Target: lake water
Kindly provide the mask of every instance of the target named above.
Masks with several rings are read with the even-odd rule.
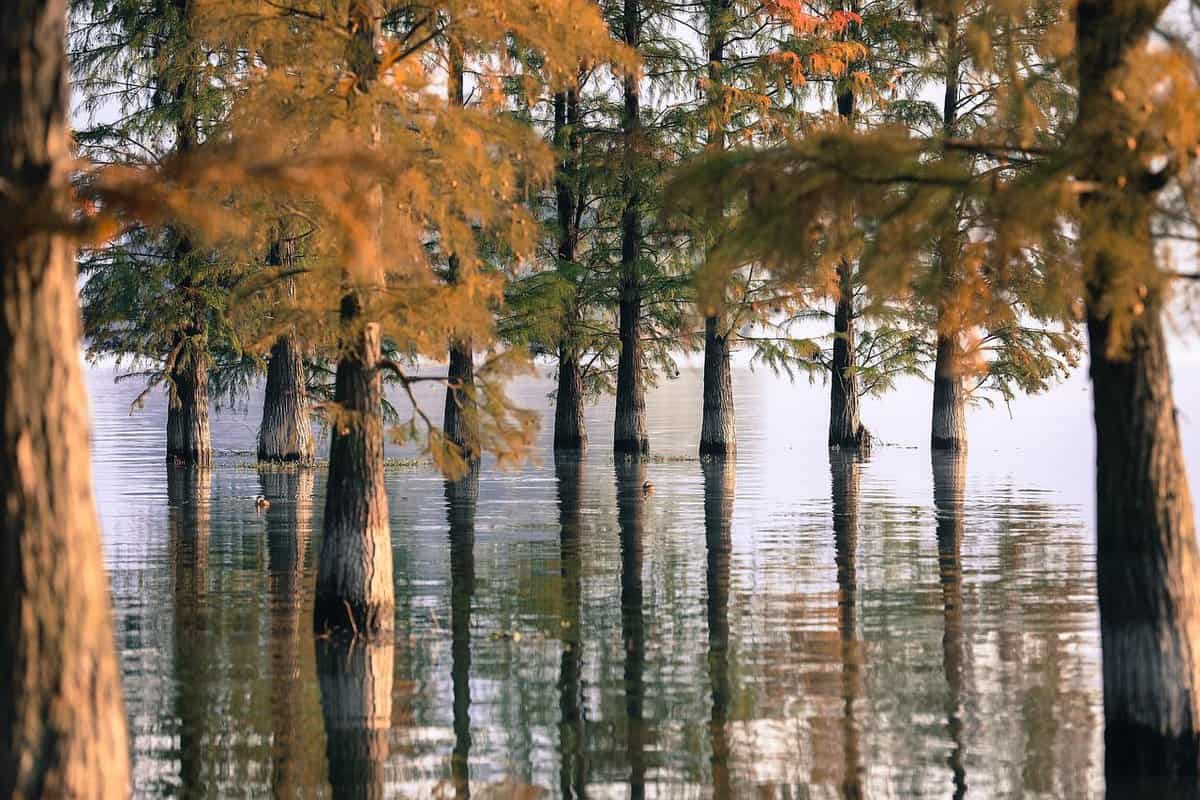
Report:
[[[127,408],[140,387],[92,367],[93,461],[133,743],[136,790],[140,796],[235,797],[1075,797],[1104,795],[1098,620],[1094,592],[1090,397],[1082,374],[1046,396],[971,412],[969,461],[932,463],[927,447],[929,387],[916,381],[864,406],[865,421],[884,442],[865,463],[833,457],[825,449],[828,389],[737,369],[739,457],[735,466],[692,459],[699,428],[700,371],[688,369],[650,394],[652,461],[632,466],[611,458],[611,399],[589,409],[592,448],[583,461],[555,462],[543,429],[535,461],[509,473],[485,465],[477,485],[450,485],[426,467],[391,468],[387,474],[397,602],[395,641],[340,649],[311,635],[311,595],[324,496],[324,472],[259,473],[252,465],[259,397],[213,423],[218,465],[206,473],[168,468],[163,461],[165,403],[160,395],[132,417]],[[1177,369],[1177,390],[1193,484],[1200,469],[1200,367]],[[513,388],[526,405],[545,407],[549,381],[528,379]],[[253,507],[258,493],[272,501],[264,514]]]

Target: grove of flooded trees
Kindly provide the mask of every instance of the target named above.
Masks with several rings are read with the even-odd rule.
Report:
[[[933,454],[947,631],[955,625],[962,464],[970,405],[1048,389],[1089,356],[1096,438],[1097,568],[1103,660],[1106,770],[1111,786],[1156,776],[1173,788],[1193,786],[1200,771],[1200,566],[1163,326],[1176,296],[1198,276],[1174,263],[1197,239],[1200,73],[1188,21],[1168,15],[1165,1],[811,0],[13,0],[0,9],[0,548],[0,795],[20,797],[121,797],[130,791],[127,735],[89,463],[87,405],[79,356],[115,360],[126,375],[168,395],[164,455],[186,481],[213,465],[212,410],[265,383],[257,458],[304,471],[316,463],[316,436],[328,432],[328,474],[312,622],[323,698],[345,764],[386,743],[395,609],[391,539],[383,481],[385,441],[416,444],[447,477],[452,550],[473,548],[473,496],[485,454],[502,466],[529,454],[538,419],[505,396],[505,381],[536,364],[555,368],[553,447],[564,492],[576,484],[569,459],[590,445],[583,409],[601,393],[615,394],[612,451],[617,459],[626,685],[641,685],[641,511],[649,452],[645,393],[689,354],[704,354],[699,452],[706,466],[711,649],[724,652],[736,429],[731,357],[829,386],[828,441],[835,484],[857,485],[857,461],[873,444],[860,402],[908,376],[930,377],[929,444]],[[472,558],[454,558],[456,752],[470,747],[468,683]],[[853,607],[854,510],[834,507],[840,586]],[[728,710],[727,663],[712,660],[714,721]],[[629,694],[630,752],[641,752],[638,691]],[[440,420],[417,399],[428,382],[445,391]],[[564,708],[572,704],[580,665],[564,653]],[[576,548],[577,519],[562,518],[564,566]],[[565,606],[578,606],[578,587],[564,571]],[[368,795],[378,775],[351,775]],[[339,650],[337,642],[365,638],[372,646]],[[947,675],[959,658],[947,636]]]

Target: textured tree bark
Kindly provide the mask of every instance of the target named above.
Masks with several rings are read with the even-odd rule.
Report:
[[[479,433],[477,416],[471,404],[473,397],[471,388],[474,384],[474,365],[470,342],[455,341],[451,343],[449,350],[448,381],[444,407],[443,430],[447,440],[458,446],[469,461],[477,460],[479,455]]]
[[[79,361],[80,326],[72,246],[64,237],[44,232],[70,218],[66,64],[64,54],[66,9],[63,0],[13,0],[0,7],[0,182],[3,186],[5,221],[0,237],[0,797],[122,798],[130,792],[129,754],[107,580],[92,495],[88,442],[88,408]]]
[[[830,459],[835,559],[838,589],[838,621],[840,644],[843,707],[842,724],[843,763],[842,768],[842,797],[859,798],[863,796],[863,772],[859,726],[855,717],[855,705],[862,692],[862,665],[856,622],[857,612],[857,545],[859,522],[861,461],[857,453],[831,450]]]
[[[702,426],[699,451],[701,456],[734,456],[736,452],[735,410],[728,336],[722,331],[723,319],[717,315],[705,319],[705,347]]]
[[[625,203],[621,221],[622,234],[619,295],[619,351],[614,432],[614,454],[649,454],[649,444],[646,414],[644,376],[642,370],[641,318],[644,287],[641,267],[642,223],[641,195],[636,174],[636,152],[641,131],[639,86],[637,76],[626,75],[623,82],[624,110],[622,121],[626,164],[622,184]],[[623,15],[623,41],[635,50],[641,43],[641,8],[639,0],[624,0]]]
[[[838,268],[839,284],[839,294],[835,314],[835,337],[833,347],[831,386],[831,402],[828,443],[830,447],[839,448],[851,451],[868,451],[872,440],[860,420],[858,380],[855,371],[855,342],[853,268],[849,261],[843,260]]]
[[[258,439],[258,461],[263,462],[294,462],[304,465],[311,464],[315,457],[315,445],[309,413],[303,356],[295,336],[288,334],[279,337],[272,346],[264,394],[263,413]]]
[[[587,434],[584,413],[584,402],[582,376],[578,355],[571,350],[566,341],[559,345],[558,374],[555,414],[554,451],[584,451],[587,447]]]
[[[943,666],[948,689],[946,705],[947,729],[953,744],[948,761],[952,774],[955,800],[961,800],[967,793],[965,768],[964,723],[962,714],[964,670],[966,660],[963,624],[961,546],[963,537],[966,465],[966,451],[932,453],[933,467],[934,501],[937,514],[937,538],[939,561],[939,575],[943,598]]]
[[[175,464],[208,467],[212,462],[211,430],[208,391],[208,370],[210,357],[203,345],[185,344],[171,368],[167,424],[167,460]]]
[[[318,567],[313,624],[317,632],[338,631],[367,636],[393,629],[394,595],[391,541],[383,473],[382,388],[378,363],[382,355],[379,326],[369,322],[353,340],[344,343],[335,378],[335,401],[339,411],[332,427],[322,543]],[[358,317],[357,304],[352,295],[343,300],[343,325],[350,327]]]
[[[577,90],[572,89],[555,95],[555,145],[562,153],[556,177],[556,206],[559,228],[558,257],[561,267],[567,267],[575,262],[579,235],[580,204],[578,196],[579,116]],[[563,310],[564,317],[563,334],[558,346],[558,377],[554,437],[554,451],[581,451],[587,448],[587,435],[584,414],[583,382],[575,328],[577,312],[576,300],[572,298]]]
[[[730,628],[728,616],[729,607],[732,518],[736,479],[734,459],[714,457],[702,461],[707,562],[707,591],[708,661],[712,706],[709,724],[713,796],[718,799],[735,797],[732,786],[730,756],[731,752],[729,721],[732,702],[732,687],[730,677],[729,640]]]
[[[966,412],[967,395],[963,380],[960,348],[954,337],[945,335],[938,330],[934,376],[931,434],[931,448],[936,451],[965,451],[967,447]]]
[[[624,681],[627,728],[626,747],[630,770],[629,782],[631,798],[644,798],[647,761],[645,750],[648,737],[644,717],[645,689],[645,627],[643,603],[643,543],[646,496],[643,490],[647,472],[646,462],[640,459],[617,459],[615,463],[617,499],[621,557],[621,586],[622,638],[624,645]]]
[[[1129,308],[1131,330],[1118,341],[1109,307],[1113,296],[1132,302],[1114,290],[1155,257],[1151,226],[1155,190],[1130,170],[1125,125],[1130,113],[1114,86],[1129,51],[1142,45],[1167,3],[1161,1],[1120,4],[1081,0],[1076,9],[1080,115],[1075,144],[1087,158],[1083,178],[1104,188],[1085,199],[1080,225],[1086,281],[1087,320],[1096,435],[1097,525],[1097,584],[1100,610],[1105,718],[1105,767],[1110,791],[1194,791],[1200,767],[1200,556],[1180,440],[1162,323],[1163,300],[1159,286],[1146,287],[1142,309]],[[1167,787],[1129,789],[1123,782],[1158,778]],[[1120,249],[1103,246],[1120,240]]]
[[[352,800],[383,800],[386,796],[386,764],[389,752],[394,664],[394,642],[389,635],[367,640],[348,640],[342,637],[319,638],[316,643],[317,672],[326,737],[326,755],[333,798]]]
[[[583,461],[574,453],[555,453],[555,465],[560,527],[560,573],[562,581],[562,650],[558,683],[560,718],[559,723],[560,791],[563,798],[586,798],[588,775],[582,670],[583,666],[581,619],[582,597],[582,570],[581,547],[582,524],[581,503],[583,476]]]
[[[180,781],[187,793],[200,795],[206,792],[205,754],[210,752],[206,745],[213,732],[209,713],[211,665],[208,661],[212,644],[209,625],[207,568],[211,526],[212,471],[204,467],[168,465],[167,470],[168,532],[174,573],[174,663],[179,687],[175,699],[175,713],[179,720]]]
[[[474,559],[475,517],[479,486],[479,467],[473,463],[467,474],[460,479],[445,482],[451,565],[451,642],[454,747],[451,757],[451,774],[456,798],[463,800],[470,797],[470,780],[469,759],[472,742],[470,713],[471,630],[472,607],[475,590],[475,564]]]
[[[321,758],[310,758],[304,747],[302,707],[295,690],[307,677],[315,674],[314,653],[305,640],[303,615],[307,578],[305,562],[312,531],[313,492],[315,475],[313,469],[299,469],[294,471],[264,471],[259,474],[263,495],[272,503],[265,513],[268,562],[268,593],[270,613],[270,642],[271,674],[270,703],[272,738],[271,763],[273,796],[277,798],[296,798],[302,796],[304,789],[320,779],[313,771]]]

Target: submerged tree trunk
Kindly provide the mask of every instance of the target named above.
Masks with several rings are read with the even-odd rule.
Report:
[[[66,222],[70,215],[66,64],[64,54],[66,8],[63,0],[11,0],[0,9],[0,172],[7,218],[0,242],[0,555],[0,797],[123,798],[130,792],[129,752],[107,581],[91,488],[87,401],[79,360],[79,320],[72,246],[64,237],[40,231]],[[18,218],[41,206],[60,219]]]
[[[860,420],[858,379],[855,373],[855,325],[853,268],[849,260],[843,260],[838,266],[839,292],[835,314],[835,336],[833,347],[831,386],[831,400],[828,443],[830,447],[861,451],[869,450],[871,444],[870,435]]]
[[[560,791],[563,798],[584,798],[587,794],[588,770],[583,686],[582,577],[581,540],[582,530],[581,502],[583,477],[583,462],[576,454],[564,453],[555,455],[555,467],[558,496],[560,531],[560,573],[562,589],[562,648],[558,683],[560,716],[559,721]]]
[[[288,334],[279,337],[272,346],[263,401],[263,414],[258,437],[258,460],[264,462],[294,462],[309,465],[315,458],[315,449],[306,390],[306,378],[302,353],[295,336]]]
[[[1076,21],[1079,85],[1079,121],[1076,145],[1087,159],[1082,179],[1102,187],[1084,200],[1080,224],[1086,283],[1087,320],[1096,434],[1097,521],[1097,572],[1103,663],[1106,773],[1112,793],[1125,781],[1157,777],[1176,784],[1164,788],[1193,791],[1200,768],[1200,556],[1179,433],[1161,317],[1164,303],[1161,285],[1144,287],[1142,300],[1119,293],[1131,275],[1145,274],[1155,255],[1151,226],[1156,175],[1144,175],[1124,144],[1131,111],[1115,88],[1129,52],[1142,45],[1167,3],[1160,1],[1122,4],[1080,0]],[[1121,336],[1114,315],[1125,314],[1129,330]]]
[[[736,475],[734,459],[715,457],[702,461],[707,562],[707,587],[708,663],[712,705],[709,726],[713,788],[714,799],[733,798],[731,753],[732,745],[729,721],[733,698],[730,674],[730,639],[729,608],[732,517]]]
[[[967,394],[963,378],[961,359],[961,350],[955,337],[944,334],[938,329],[934,378],[931,435],[931,448],[936,451],[965,451],[967,446],[966,415]]]
[[[208,370],[210,357],[204,345],[193,342],[184,344],[170,371],[170,388],[167,421],[167,460],[177,464],[207,467],[212,463],[211,431],[208,392]]]
[[[617,459],[616,464],[616,482],[621,558],[620,591],[624,664],[625,712],[627,723],[626,748],[630,771],[629,775],[630,797],[644,798],[647,767],[646,746],[648,739],[647,725],[644,716],[646,651],[643,588],[643,543],[646,494],[643,488],[646,480],[646,462],[640,459]]]
[[[713,316],[706,319],[702,426],[701,431],[700,456],[732,456],[736,454],[735,414],[728,335],[722,331],[722,317]]]
[[[451,775],[456,799],[465,800],[470,797],[470,780],[469,759],[472,742],[470,713],[471,699],[470,681],[472,640],[471,635],[472,608],[475,590],[475,564],[474,559],[475,517],[479,486],[479,468],[474,463],[463,478],[445,482],[451,565],[451,666],[454,745],[451,757]]]
[[[950,453],[936,451],[933,455],[934,502],[937,514],[936,530],[939,560],[939,575],[943,599],[943,667],[948,690],[946,704],[947,729],[953,748],[948,759],[954,787],[953,798],[960,800],[967,795],[964,746],[963,691],[966,658],[963,630],[963,611],[961,549],[964,527],[966,456],[964,450]]]
[[[316,645],[317,672],[326,737],[326,754],[332,797],[350,800],[381,800],[387,796],[386,792],[394,674],[394,643],[390,635],[373,639],[352,641],[334,637],[318,639]]]
[[[344,342],[336,373],[335,394],[337,409],[332,425],[326,502],[315,599],[314,624],[316,632],[337,630],[366,636],[393,627],[394,597],[391,542],[383,474],[382,385],[377,365],[381,357],[380,326],[369,322],[352,342]],[[342,302],[342,325],[352,327],[359,315],[356,297],[349,295]]]
[[[649,454],[649,444],[642,365],[641,320],[644,287],[641,268],[642,222],[642,201],[636,169],[641,125],[638,77],[631,74],[623,77],[624,109],[622,120],[626,164],[621,184],[625,203],[621,221],[622,242],[621,247],[619,313],[619,347],[614,434],[614,454]],[[639,0],[624,0],[623,17],[623,40],[630,48],[637,49],[641,41],[641,9]]]

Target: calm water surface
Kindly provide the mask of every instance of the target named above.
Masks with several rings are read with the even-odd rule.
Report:
[[[824,446],[828,392],[741,370],[735,375],[741,455],[734,466],[691,459],[699,425],[699,371],[688,370],[650,396],[651,440],[659,459],[643,464],[615,464],[609,452],[611,401],[591,409],[592,449],[583,461],[553,461],[544,430],[535,464],[450,485],[425,467],[393,468],[387,473],[397,601],[396,639],[344,650],[311,635],[311,595],[324,496],[324,472],[260,473],[251,466],[259,400],[220,416],[213,427],[219,464],[207,473],[167,468],[163,461],[164,401],[128,416],[137,385],[113,383],[110,369],[90,369],[96,491],[112,584],[139,796],[277,797],[1074,797],[1103,795],[1101,694],[1092,533],[1090,400],[1081,377],[1043,398],[972,412],[970,461],[932,461],[926,447],[928,386],[915,383],[865,407],[866,420],[886,443],[867,461],[830,457]],[[1177,384],[1192,475],[1200,473],[1197,426],[1200,369],[1180,369]],[[545,406],[549,382],[529,380],[514,390],[529,406]],[[272,501],[265,514],[253,508],[258,493]]]

